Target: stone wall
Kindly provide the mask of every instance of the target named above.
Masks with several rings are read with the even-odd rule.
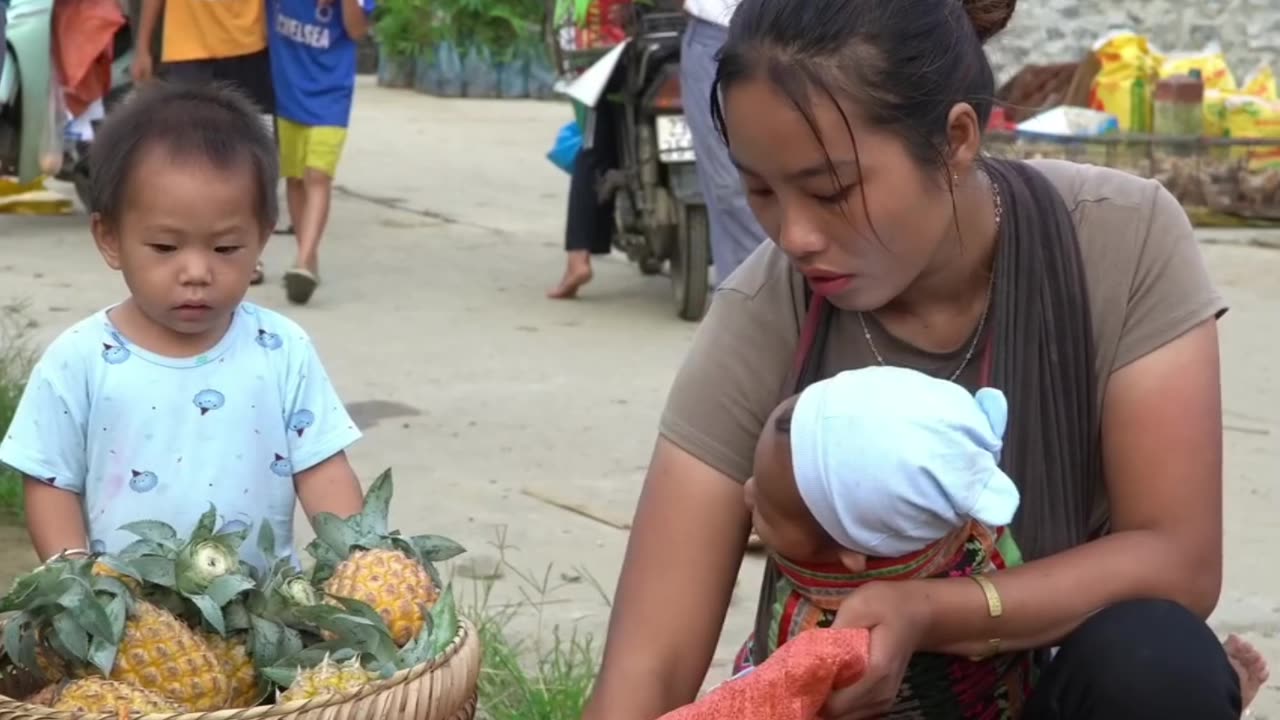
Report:
[[[1078,60],[1096,40],[1109,30],[1126,27],[1144,34],[1163,52],[1198,49],[1214,39],[1220,43],[1237,78],[1240,83],[1260,60],[1268,60],[1280,66],[1280,0],[1055,0],[1019,0],[1013,20],[1007,29],[989,43],[988,47],[999,81],[1006,79],[1024,65]]]

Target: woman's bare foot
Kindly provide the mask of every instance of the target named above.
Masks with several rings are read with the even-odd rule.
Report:
[[[1242,707],[1248,709],[1269,677],[1269,670],[1267,662],[1254,646],[1232,633],[1223,644],[1229,661],[1240,677],[1242,700]]]
[[[591,281],[593,274],[588,253],[576,251],[569,253],[565,273],[559,284],[547,292],[547,296],[552,299],[570,299],[576,297],[578,290]]]

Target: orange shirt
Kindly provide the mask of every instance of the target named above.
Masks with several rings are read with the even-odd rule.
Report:
[[[227,58],[250,54],[263,50],[267,44],[265,0],[166,0],[164,8],[162,62],[173,62]]]

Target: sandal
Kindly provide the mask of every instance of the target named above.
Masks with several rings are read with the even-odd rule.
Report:
[[[303,268],[294,268],[285,273],[284,278],[287,299],[292,303],[301,305],[308,302],[319,284],[319,280],[315,274]]]
[[[265,281],[264,266],[263,262],[259,261],[256,265],[251,278],[250,285],[253,286],[260,285]]]

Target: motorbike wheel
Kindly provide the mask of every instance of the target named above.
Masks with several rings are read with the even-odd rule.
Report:
[[[675,251],[671,259],[671,275],[676,313],[682,320],[697,321],[701,319],[706,309],[710,287],[709,278],[710,262],[709,221],[707,208],[700,204],[681,205]]]

